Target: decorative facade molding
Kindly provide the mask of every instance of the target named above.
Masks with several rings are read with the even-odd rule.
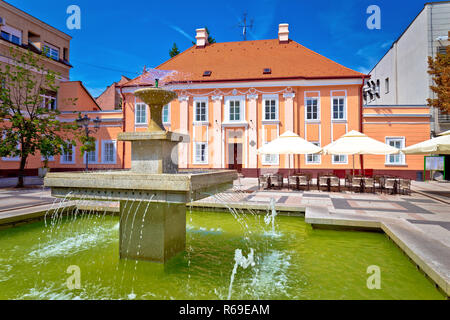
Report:
[[[289,92],[291,93],[284,93],[283,96],[285,99],[291,99],[295,98],[295,93],[293,92]]]
[[[210,98],[214,101],[219,101],[223,100],[223,96],[221,95],[214,95]]]
[[[178,99],[180,102],[185,101],[189,101],[189,96],[185,95],[187,96],[179,96]]]
[[[258,98],[258,94],[249,94],[248,96],[247,94],[247,99],[250,100],[254,100],[252,99],[257,100]]]

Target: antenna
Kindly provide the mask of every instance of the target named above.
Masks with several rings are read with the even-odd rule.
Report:
[[[246,41],[247,39],[247,30],[253,28],[253,18],[250,22],[250,24],[247,24],[247,12],[244,12],[243,15],[242,23],[237,27],[242,28],[242,30],[243,40]]]

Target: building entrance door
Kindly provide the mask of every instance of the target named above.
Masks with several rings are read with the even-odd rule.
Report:
[[[238,129],[229,129],[227,136],[227,146],[228,150],[227,155],[227,165],[228,169],[232,169],[240,172],[242,171],[243,155],[243,146],[242,142],[243,142],[242,138],[243,134],[242,130]]]
[[[243,171],[242,170],[242,144],[240,143],[230,143],[228,144],[229,156],[229,161],[228,168],[231,169],[236,170],[239,172]]]

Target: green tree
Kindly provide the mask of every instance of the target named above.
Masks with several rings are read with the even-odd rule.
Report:
[[[176,44],[177,43],[174,43],[172,48],[169,52],[170,57],[172,58],[179,54],[180,52]]]
[[[428,58],[429,69],[428,73],[433,76],[432,77],[434,84],[430,86],[431,90],[436,94],[436,99],[427,99],[428,105],[439,109],[442,113],[446,114],[450,114],[450,46],[446,46],[446,54],[440,54],[438,53],[434,59],[431,57]]]
[[[78,128],[75,123],[63,123],[58,120],[59,113],[50,101],[44,101],[43,93],[57,92],[58,88],[57,84],[58,74],[46,67],[44,61],[48,59],[45,52],[40,55],[18,48],[10,48],[9,63],[0,66],[0,124],[2,135],[0,142],[0,156],[5,157],[11,156],[20,158],[19,170],[17,187],[23,187],[23,178],[28,157],[40,151],[44,158],[67,152],[69,143],[76,145],[75,140],[79,133]]]

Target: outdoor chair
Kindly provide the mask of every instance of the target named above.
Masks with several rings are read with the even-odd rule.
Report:
[[[352,180],[352,176],[348,174],[347,176],[346,174],[345,181],[345,188],[348,190],[352,189],[351,188]]]
[[[364,181],[364,192],[368,192],[365,190],[369,189],[372,193],[375,193],[375,179],[373,178],[365,178]]]
[[[270,187],[270,177],[267,175],[260,175],[258,178],[258,189],[262,189],[261,188],[265,189],[269,189]]]
[[[288,179],[288,188],[292,190],[297,190],[298,188],[299,183],[298,182],[299,177],[294,175],[295,176],[289,176]]]
[[[328,177],[326,176],[320,176],[318,182],[318,190],[320,191],[325,187],[327,191],[328,189]]]
[[[340,178],[336,176],[332,176],[331,178],[330,176],[330,189],[335,188],[340,192],[341,191],[340,188]]]
[[[298,184],[299,190],[302,187],[309,191],[310,189],[310,176],[306,175],[303,175],[298,177]]]
[[[392,194],[396,193],[397,183],[396,179],[392,178],[386,178],[385,181],[384,190],[385,190],[387,194],[388,192]]]
[[[403,194],[411,195],[411,180],[409,179],[400,179],[399,182],[399,191]]]
[[[352,191],[357,191],[361,192],[362,188],[361,189],[362,178],[360,177],[352,177],[351,184],[350,186]]]
[[[279,174],[271,174],[270,177],[270,182],[272,187],[275,188],[281,189],[283,186],[283,176]]]

